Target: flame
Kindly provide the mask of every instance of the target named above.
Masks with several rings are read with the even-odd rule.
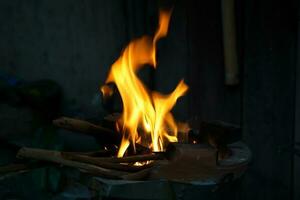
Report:
[[[166,143],[169,142],[177,142],[177,125],[170,111],[176,103],[177,99],[187,91],[188,87],[182,79],[171,94],[164,95],[154,91],[154,92],[149,91],[137,76],[136,73],[139,69],[147,64],[156,68],[156,44],[159,39],[167,35],[171,12],[169,11],[160,11],[159,26],[154,37],[146,36],[131,41],[114,64],[111,67],[106,83],[114,82],[116,85],[123,101],[123,112],[120,120],[117,122],[119,127],[123,134],[122,140],[119,148],[118,157],[122,157],[131,143],[135,149],[136,142],[149,146],[154,151],[163,151]],[[104,85],[101,89],[104,95],[111,95],[111,92]]]

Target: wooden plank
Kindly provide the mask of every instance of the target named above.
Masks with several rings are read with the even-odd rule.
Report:
[[[187,2],[187,37],[189,38],[188,75],[188,83],[190,84],[189,99],[189,116],[197,117],[201,120],[222,120],[228,122],[240,124],[240,99],[240,87],[231,88],[224,85],[224,69],[222,40],[221,9],[220,1],[215,0],[202,2],[202,1],[191,0]]]
[[[253,153],[253,162],[248,171],[244,184],[243,199],[269,200],[291,199],[292,195],[291,192],[292,184],[291,180],[292,158],[291,153],[283,150],[290,147],[293,141],[294,123],[295,65],[296,23],[295,10],[291,1],[280,2],[274,1],[246,0],[245,5],[245,47],[243,101],[243,118],[244,136],[245,140],[249,145]]]

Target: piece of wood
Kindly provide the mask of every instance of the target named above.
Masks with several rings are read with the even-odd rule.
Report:
[[[97,158],[74,154],[75,153],[53,151],[41,149],[23,148],[18,152],[17,157],[22,158],[27,158],[39,160],[77,168],[81,171],[106,178],[132,180],[144,180],[146,177],[150,179],[158,179],[165,178],[171,180],[200,180],[210,178],[218,180],[227,174],[240,174],[244,171],[249,159],[245,158],[246,161],[238,163],[239,165],[234,166],[223,161],[222,162],[223,164],[219,166],[217,162],[217,153],[215,149],[206,145],[178,144],[170,144],[165,152],[143,155],[131,156],[120,158],[113,157],[109,158]],[[146,161],[153,161],[142,166],[133,166],[137,162],[144,162]]]
[[[237,85],[239,82],[238,72],[239,73],[237,54],[236,34],[235,19],[235,1],[233,0],[221,0],[222,19],[223,29],[223,40],[224,54],[225,76],[225,84],[228,85]]]
[[[53,124],[58,127],[73,131],[78,132],[85,134],[90,135],[96,138],[100,143],[107,144],[115,144],[119,145],[121,141],[122,137],[122,134],[117,132],[117,131],[97,125],[91,123],[86,121],[67,117],[62,117],[55,120],[53,120]],[[133,154],[137,153],[140,154],[150,153],[150,149],[140,144],[135,144],[136,149],[133,149],[132,145],[130,145],[129,150],[130,153]]]
[[[102,158],[103,161],[108,161],[114,163],[128,163],[143,162],[147,161],[160,160],[165,159],[165,158],[164,154],[158,153],[157,154],[153,154],[139,155],[130,156],[122,157]]]
[[[81,155],[76,154],[72,153],[68,153],[62,152],[62,156],[68,160],[71,160],[86,163],[95,165],[101,167],[109,169],[113,169],[122,171],[135,172],[148,168],[152,167],[154,165],[150,163],[150,164],[145,165],[141,166],[136,166],[131,163],[127,163],[121,164],[118,162],[112,162],[115,161],[114,158],[98,158]]]
[[[61,152],[48,150],[30,148],[22,147],[17,154],[18,159],[19,158],[27,158],[44,161],[51,162],[66,166],[71,167],[77,168],[85,171],[89,173],[98,175],[103,177],[117,179],[121,179],[121,176],[125,175],[126,173],[120,171],[108,169],[93,165],[65,159],[62,155]]]
[[[105,142],[111,142],[115,143],[121,141],[121,134],[118,134],[112,130],[98,125],[96,125],[86,121],[67,117],[60,117],[60,118],[53,120],[53,125],[57,126],[58,127],[73,131],[91,135],[98,138],[102,138],[106,140]]]

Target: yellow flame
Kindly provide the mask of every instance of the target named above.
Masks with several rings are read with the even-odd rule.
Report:
[[[118,153],[118,157],[122,157],[131,143],[134,146],[138,142],[149,147],[154,151],[163,151],[165,146],[166,142],[177,142],[177,126],[175,120],[170,112],[179,97],[183,95],[189,87],[181,80],[174,91],[168,95],[163,95],[157,92],[150,92],[136,75],[136,71],[147,64],[156,67],[156,44],[158,39],[167,35],[168,28],[171,12],[169,11],[160,11],[159,26],[154,37],[145,36],[131,41],[116,62],[111,67],[106,83],[114,82],[119,90],[123,103],[123,111],[121,119],[117,122],[123,134],[123,136]],[[109,92],[102,88],[103,95],[110,94]]]

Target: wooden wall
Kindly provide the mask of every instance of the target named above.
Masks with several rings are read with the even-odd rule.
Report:
[[[294,161],[292,151],[294,141],[295,107],[295,94],[300,92],[295,89],[297,28],[297,5],[295,1],[282,2],[278,1],[252,1],[237,2],[236,6],[237,12],[237,21],[238,43],[241,72],[240,77],[242,81],[239,87],[229,88],[224,86],[224,76],[221,28],[220,1],[214,0],[205,3],[198,1],[188,1],[187,6],[188,19],[189,57],[189,78],[191,89],[189,108],[191,116],[198,115],[202,119],[219,119],[240,124],[243,130],[244,140],[249,146],[253,153],[253,160],[245,177],[243,188],[239,198],[244,199],[290,199],[299,197],[299,189],[293,184],[294,180],[299,180],[299,172],[298,165],[293,166]]]
[[[110,66],[119,55],[122,49],[128,40],[127,31],[127,19],[124,15],[125,8],[122,0],[100,0],[77,1],[69,0],[30,0],[26,1],[12,0],[0,1],[0,69],[9,73],[29,81],[40,79],[52,79],[59,83],[63,88],[67,105],[76,104],[76,106],[90,108],[87,112],[93,112],[96,108],[101,108],[101,104],[97,107],[93,107],[92,102],[95,95],[99,93],[99,88],[106,78]]]
[[[188,61],[188,80],[190,84],[189,103],[189,116],[197,116],[201,120],[212,120],[217,119],[239,124],[241,120],[241,93],[240,87],[236,87],[230,88],[225,86],[224,81],[224,69],[223,56],[222,35],[221,12],[221,6],[220,1],[216,0],[208,1],[204,4],[200,1],[187,1],[187,13],[188,17],[187,24],[189,48]]]
[[[299,138],[299,115],[295,121],[295,105],[298,105],[299,97],[295,100],[295,96],[300,92],[296,88],[296,78],[300,78],[299,73],[296,77],[297,27],[297,1],[289,1],[285,2],[252,0],[236,3],[236,8],[240,74],[241,82],[240,86],[232,88],[224,86],[224,76],[220,1],[214,0],[206,2],[194,1],[186,1],[188,49],[188,79],[191,89],[189,95],[189,116],[197,116],[201,119],[219,119],[242,125],[244,140],[253,151],[253,160],[245,177],[239,199],[299,199],[299,160],[294,160],[293,153],[295,126],[298,142]]]
[[[244,71],[243,75],[244,79],[243,96],[243,127],[245,140],[249,145],[253,153],[253,162],[246,177],[245,185],[245,189],[252,191],[246,194],[247,199],[291,199],[293,188],[293,159],[291,150],[294,140],[295,93],[296,53],[297,34],[296,11],[294,2],[289,1],[285,2],[275,1],[260,1],[246,1],[245,6],[245,36]]]

